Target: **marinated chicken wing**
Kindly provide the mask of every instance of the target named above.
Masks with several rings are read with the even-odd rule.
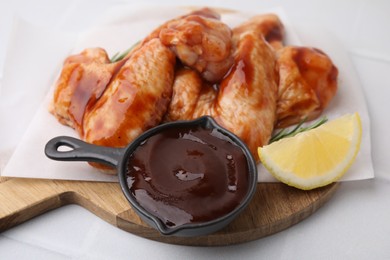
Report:
[[[249,33],[244,33],[240,38],[237,45],[237,50],[235,54],[235,63],[227,78],[221,82],[213,116],[220,124],[237,135],[245,142],[256,159],[257,148],[267,144],[272,134],[276,118],[277,84],[277,74],[275,70],[275,60],[274,53],[270,46],[261,38],[251,32]]]
[[[221,17],[220,17],[219,13],[218,13],[212,9],[208,8],[203,8],[196,10],[184,15],[170,20],[164,23],[155,29],[148,35],[143,39],[142,43],[145,43],[152,39],[157,38],[159,38],[161,30],[168,27],[171,23],[176,21],[187,17],[193,15],[195,15],[207,18],[220,20]]]
[[[193,119],[205,115],[211,115],[220,125],[233,132],[247,144],[253,155],[255,155],[258,147],[267,144],[271,136],[276,118],[277,80],[277,74],[275,68],[276,59],[270,46],[264,41],[263,37],[258,37],[253,31],[237,34],[237,44],[234,56],[234,64],[226,78],[225,77],[217,87],[211,87],[206,83],[202,82],[199,75],[187,69],[183,69],[176,76],[174,84],[174,95],[168,111],[168,119]],[[182,100],[191,100],[190,104],[186,102],[181,103]]]
[[[90,143],[113,147],[123,147],[130,143],[133,139],[146,130],[160,123],[167,109],[172,93],[172,87],[174,74],[175,56],[168,48],[161,43],[159,39],[153,39],[148,42],[143,44],[141,48],[134,52],[120,69],[101,97],[90,111],[85,115],[83,127],[84,127],[84,135],[83,139]]]
[[[278,64],[280,80],[278,92],[277,115],[278,120],[277,127],[284,127],[298,123],[305,118],[309,120],[316,118],[327,106],[336,93],[337,89],[337,81],[338,71],[328,56],[320,50],[306,47],[299,47],[287,46],[278,51]]]
[[[169,46],[175,53],[182,63],[198,71],[204,79],[210,82],[217,82],[223,78],[233,63],[232,50],[231,30],[227,25],[216,19],[205,17],[198,15],[189,15],[189,16],[170,22],[166,27],[161,29],[159,36],[163,44]]]
[[[111,79],[113,74],[121,65],[121,63],[114,63],[110,64],[106,51],[100,48],[91,48],[85,50],[79,54],[71,56],[65,60],[61,74],[56,84],[53,100],[49,109],[57,118],[61,123],[76,129],[80,135],[83,133],[82,125],[84,114],[91,108],[100,97]]]
[[[285,35],[284,27],[277,15],[271,14],[265,14],[263,15],[258,15],[251,18],[247,21],[234,28],[233,31],[234,35],[238,36],[247,31],[251,31],[257,34],[258,38],[262,37],[276,50],[280,49],[283,45],[284,33]]]
[[[198,103],[198,100],[201,95],[202,86],[205,84],[197,72],[189,68],[182,67],[176,71],[173,86],[172,100],[171,101],[168,109],[169,109],[165,116],[165,121],[189,120],[193,119],[193,115]]]
[[[194,69],[200,73],[204,79],[211,82],[215,82],[221,79],[225,75],[232,64],[233,60],[232,56],[231,41],[232,33],[230,28],[225,24],[220,21],[220,14],[209,8],[203,8],[177,18],[168,21],[157,28],[152,32],[142,41],[141,45],[155,38],[160,38],[163,43],[174,51],[178,59],[184,64]]]

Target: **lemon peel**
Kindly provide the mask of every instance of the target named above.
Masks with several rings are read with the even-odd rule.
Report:
[[[265,146],[258,148],[258,153],[261,161],[266,169],[277,179],[286,184],[300,189],[307,190],[325,186],[340,179],[350,167],[355,159],[360,147],[362,132],[361,120],[358,113],[345,115],[328,122],[314,129],[300,133],[292,137],[285,138]]]

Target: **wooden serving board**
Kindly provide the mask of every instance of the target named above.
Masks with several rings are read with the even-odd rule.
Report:
[[[207,236],[190,238],[163,236],[143,222],[132,209],[122,193],[118,183],[109,183],[53,180],[11,178],[0,177],[0,231],[3,231],[53,209],[69,204],[77,204],[85,208],[104,220],[121,229],[142,237],[167,243],[200,246],[211,246],[228,245],[250,241],[281,231],[299,222],[312,214],[331,198],[339,185],[336,183],[310,191],[299,190],[280,183],[265,183],[257,184],[257,191],[249,206],[228,226],[222,230]]]

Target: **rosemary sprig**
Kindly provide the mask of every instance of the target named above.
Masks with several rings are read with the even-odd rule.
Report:
[[[135,47],[139,44],[139,41],[138,41],[129,48],[123,52],[122,53],[118,52],[113,55],[110,59],[110,62],[113,63],[121,60]]]
[[[316,128],[321,125],[328,121],[328,120],[325,115],[317,121],[311,125],[310,125],[306,127],[302,127],[302,125],[306,122],[307,118],[306,116],[297,126],[296,126],[291,130],[289,131],[285,128],[279,131],[279,132],[272,136],[269,143],[271,143],[287,137],[291,137],[296,135],[296,134],[310,130]]]

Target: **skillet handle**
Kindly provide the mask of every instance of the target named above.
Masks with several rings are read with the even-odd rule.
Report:
[[[45,155],[49,158],[54,160],[63,161],[86,161],[91,162],[102,163],[111,166],[117,167],[125,152],[125,148],[114,148],[90,144],[83,141],[82,140],[67,136],[59,136],[52,139],[46,144],[45,149]],[[60,150],[60,147],[66,147],[71,149]]]

